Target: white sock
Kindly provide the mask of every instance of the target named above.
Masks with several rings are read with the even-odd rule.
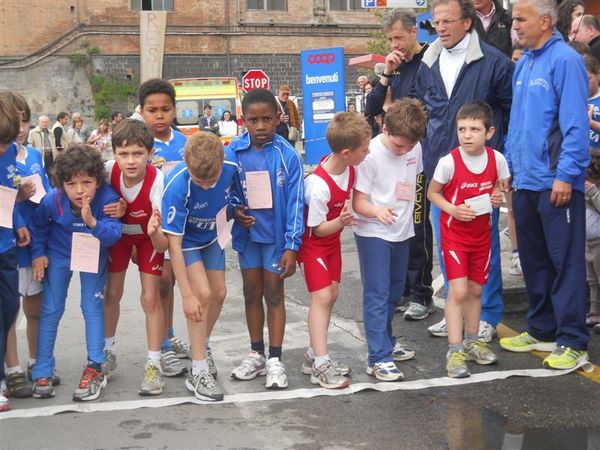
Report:
[[[17,365],[13,367],[6,367],[5,365],[5,372],[6,376],[18,373],[24,373],[24,372],[20,365]]]
[[[113,352],[111,353],[115,353],[116,347],[116,339],[114,335],[113,337],[111,337],[105,338],[105,343],[104,350],[107,350]]]
[[[202,360],[193,360],[192,363],[192,373],[193,375],[197,375],[203,370],[207,372],[209,371],[207,361],[208,360],[204,359]]]
[[[307,354],[311,359],[315,359],[316,356],[314,351],[312,347],[309,346],[308,351],[307,349]]]
[[[150,351],[149,349],[147,359],[155,363],[155,366],[160,367],[160,358],[161,354],[160,350],[158,351]]]
[[[36,362],[36,358],[29,358],[28,364],[28,368],[29,367],[33,366]]]
[[[321,356],[316,356],[314,362],[314,366],[317,367],[318,367],[330,361],[330,358],[328,354]]]

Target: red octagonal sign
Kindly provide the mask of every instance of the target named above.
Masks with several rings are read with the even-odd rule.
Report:
[[[252,69],[247,72],[242,78],[242,89],[247,93],[253,90],[258,88],[269,89],[269,77],[265,73],[265,72],[259,69]]]

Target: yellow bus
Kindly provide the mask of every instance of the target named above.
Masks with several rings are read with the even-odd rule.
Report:
[[[187,137],[197,132],[199,119],[206,105],[211,105],[215,121],[220,121],[225,111],[230,111],[232,117],[238,124],[238,134],[241,127],[241,98],[237,79],[232,77],[208,77],[204,78],[185,78],[169,80],[176,90],[176,124],[181,132]],[[226,146],[231,141],[232,137],[220,137]]]

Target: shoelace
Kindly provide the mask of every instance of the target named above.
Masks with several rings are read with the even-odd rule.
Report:
[[[149,381],[154,381],[156,378],[157,368],[153,365],[155,364],[150,364],[147,366],[146,375],[146,380]]]
[[[268,371],[272,374],[279,376],[283,375],[285,372],[285,368],[283,364],[281,362],[277,361],[270,364],[269,367]]]
[[[216,386],[216,383],[213,377],[208,372],[204,372],[204,371],[199,374],[195,376],[195,382],[194,386],[196,390],[201,383],[204,387],[208,388],[212,388]]]
[[[87,366],[84,370],[79,386],[83,388],[84,388],[88,387],[91,382],[98,376],[98,372],[92,368]]]
[[[450,365],[452,365],[457,364],[461,362],[465,362],[466,360],[465,356],[467,356],[462,352],[454,352],[451,354],[450,361]]]

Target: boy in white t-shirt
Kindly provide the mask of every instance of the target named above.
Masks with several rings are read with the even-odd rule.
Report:
[[[418,141],[423,138],[427,125],[427,114],[422,104],[418,100],[405,98],[396,102],[388,109],[382,128],[383,132],[371,141],[369,155],[359,167],[353,198],[353,208],[358,217],[354,229],[358,252],[363,289],[363,301],[364,321],[368,347],[368,360],[367,373],[382,381],[402,381],[403,375],[394,362],[413,358],[415,353],[402,347],[392,334],[392,322],[396,307],[404,291],[408,259],[409,239],[414,235],[413,220],[413,209],[417,174],[423,170],[421,145]]]
[[[473,361],[483,365],[496,363],[497,358],[488,343],[479,338],[479,324],[481,313],[481,298],[483,286],[487,283],[491,250],[490,226],[492,209],[500,206],[502,199],[500,184],[507,188],[510,175],[504,155],[484,145],[494,135],[493,114],[491,107],[481,100],[462,105],[456,117],[459,146],[439,160],[427,193],[430,201],[440,209],[440,243],[448,284],[448,292],[445,314],[448,331],[449,349],[446,358],[446,369],[449,377],[461,378],[471,376],[465,361]]]

